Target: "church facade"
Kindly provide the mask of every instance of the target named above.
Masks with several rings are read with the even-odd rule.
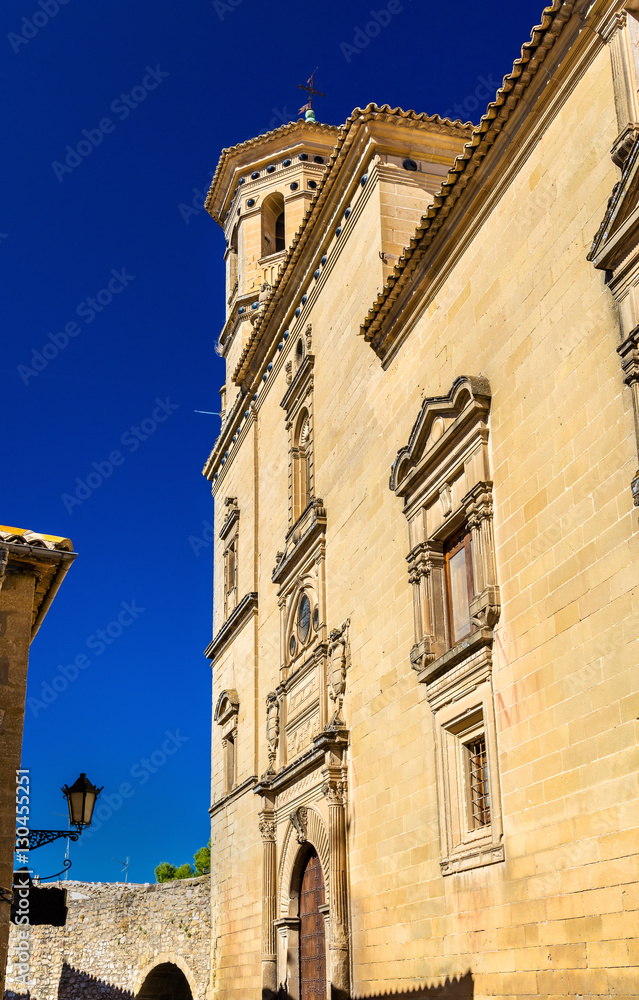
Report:
[[[383,997],[394,994],[484,998],[639,996],[638,555],[639,507],[639,4],[617,0],[553,0],[478,126],[371,104],[337,127],[316,123],[313,115],[222,152],[206,205],[226,234],[227,311],[218,349],[226,360],[222,429],[204,468],[215,498],[214,624],[208,654],[213,669],[211,997]]]

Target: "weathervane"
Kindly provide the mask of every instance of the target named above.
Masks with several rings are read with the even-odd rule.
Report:
[[[305,120],[310,121],[315,121],[315,115],[312,106],[312,100],[313,96],[325,97],[324,93],[317,91],[314,87],[314,75],[318,68],[317,66],[307,81],[306,85],[299,84],[298,87],[308,93],[308,102],[300,108],[298,114],[305,113]]]

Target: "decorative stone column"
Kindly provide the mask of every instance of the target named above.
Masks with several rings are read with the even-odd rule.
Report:
[[[474,594],[470,609],[472,620],[479,627],[493,627],[499,619],[501,606],[499,589],[497,585],[494,550],[492,482],[478,482],[464,499],[472,544],[472,563]]]
[[[331,995],[335,998],[348,998],[350,987],[349,938],[346,855],[345,811],[346,785],[341,767],[328,766],[323,772],[324,780],[322,791],[328,802],[329,820],[329,861],[330,875],[329,900],[329,951],[330,959]]]
[[[624,380],[632,393],[637,451],[639,457],[639,327],[635,327],[621,345],[618,350],[625,376]],[[639,467],[631,483],[631,487],[634,505],[639,507]]]
[[[261,812],[259,826],[263,844],[262,887],[262,946],[261,950],[262,972],[262,982],[264,994],[267,998],[270,992],[274,997],[277,991],[277,977],[276,930],[275,924],[276,912],[276,850],[274,813],[270,810]]]
[[[443,625],[443,547],[441,543],[427,541],[418,543],[411,551],[407,559],[409,571],[409,581],[413,588],[415,643],[411,651],[410,658],[414,670],[421,671],[445,651],[446,646]]]
[[[623,168],[639,131],[637,124],[639,117],[637,102],[632,32],[636,26],[633,22],[633,16],[626,9],[612,14],[600,29],[600,34],[608,45],[611,59],[613,82],[619,133],[612,149],[612,159],[619,167]]]

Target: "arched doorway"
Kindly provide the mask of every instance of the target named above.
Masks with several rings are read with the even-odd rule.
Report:
[[[146,978],[137,996],[140,1000],[193,1000],[192,993],[188,982],[183,972],[175,965],[171,963],[163,963],[152,970]]]
[[[325,922],[322,910],[325,902],[324,882],[320,860],[315,849],[311,849],[306,858],[301,873],[299,897],[299,942],[300,1000],[326,1000],[326,965]]]

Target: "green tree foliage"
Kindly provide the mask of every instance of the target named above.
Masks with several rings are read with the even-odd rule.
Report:
[[[190,878],[195,877],[196,873],[193,867],[190,863],[185,863],[177,868],[174,878],[177,879],[186,879]]]
[[[185,863],[177,867],[164,861],[154,869],[157,883],[166,882],[179,879],[186,879],[195,877],[210,872],[210,855],[211,841],[209,840],[208,845],[198,849],[194,856],[195,864],[195,868],[189,863]]]
[[[209,840],[208,845],[199,849],[194,853],[195,868],[198,875],[201,875],[210,872],[211,854],[211,840]]]
[[[176,867],[166,862],[164,862],[155,867],[155,873],[157,883],[172,881],[176,876]]]

